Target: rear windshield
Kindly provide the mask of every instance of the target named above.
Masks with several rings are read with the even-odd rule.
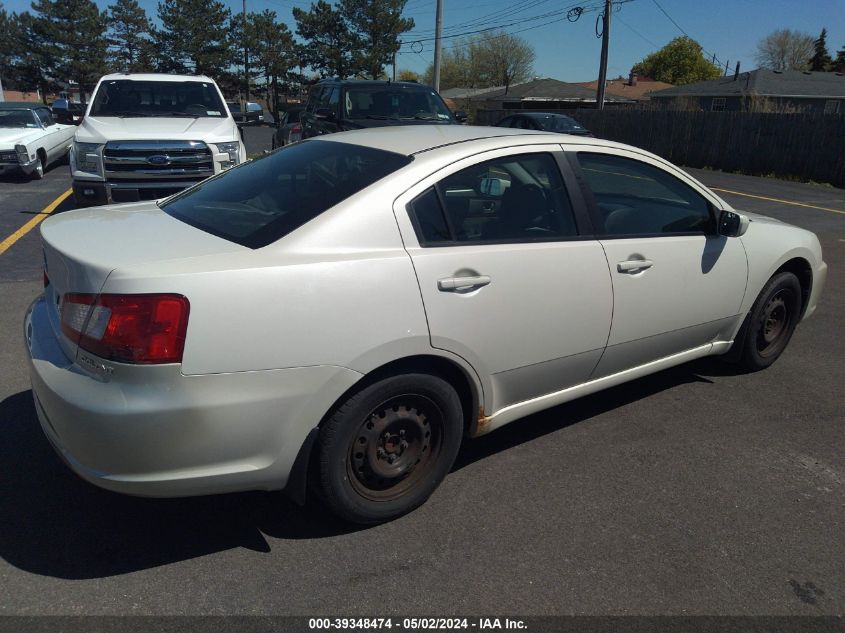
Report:
[[[346,89],[344,100],[344,118],[357,119],[365,118],[374,119],[431,120],[452,123],[452,115],[438,94],[433,90],[420,87],[411,89],[399,87],[381,86],[355,86]]]
[[[168,200],[160,205],[166,213],[204,231],[250,248],[260,248],[274,242],[340,202],[411,162],[412,158],[398,154],[350,144],[320,140],[294,144],[262,156],[200,184]]]
[[[141,117],[208,117],[221,118],[229,116],[216,88],[212,83],[199,81],[153,81],[111,80],[100,84],[91,106],[90,116]]]

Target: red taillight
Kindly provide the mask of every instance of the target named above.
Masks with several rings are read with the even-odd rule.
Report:
[[[72,340],[77,341],[81,348],[105,359],[129,363],[152,364],[181,362],[183,354],[189,311],[189,302],[184,296],[172,294],[119,295],[113,294],[100,295],[68,293],[62,298],[62,332]]]
[[[298,124],[293,125],[291,129],[291,133],[296,134],[301,133],[302,129],[301,124],[297,123]]]

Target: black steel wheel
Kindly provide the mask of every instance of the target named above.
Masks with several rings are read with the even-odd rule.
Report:
[[[759,295],[750,313],[748,326],[739,360],[741,365],[750,372],[768,367],[779,357],[786,347],[800,319],[802,301],[800,282],[792,272],[784,272],[776,275],[768,282]]]
[[[318,446],[321,490],[324,500],[335,513],[353,522],[367,524],[379,523],[404,514],[422,504],[436,488],[451,468],[460,445],[463,426],[461,402],[453,387],[441,378],[425,374],[405,374],[382,380],[368,386],[349,398],[322,427]]]

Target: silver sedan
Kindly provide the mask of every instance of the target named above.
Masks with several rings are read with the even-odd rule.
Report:
[[[764,369],[781,355],[799,321],[815,311],[827,270],[816,235],[769,218],[740,213],[678,168],[643,150],[596,139],[477,126],[382,128],[338,134],[285,147],[164,200],[66,212],[42,223],[46,290],[27,312],[24,325],[36,409],[45,433],[67,464],[84,479],[104,488],[137,495],[178,496],[255,489],[282,489],[302,500],[309,477],[331,509],[351,522],[374,523],[397,517],[424,502],[450,470],[462,441],[546,408],[703,356],[722,355],[747,370]]]

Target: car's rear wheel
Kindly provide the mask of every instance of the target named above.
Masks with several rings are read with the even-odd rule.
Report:
[[[748,371],[756,371],[770,366],[782,354],[790,339],[800,318],[801,308],[801,287],[798,279],[792,272],[783,272],[772,277],[762,290],[750,312],[748,325],[738,363]]]
[[[395,518],[412,510],[424,502],[438,486],[452,466],[460,445],[463,427],[461,402],[454,388],[440,377],[424,374],[404,374],[375,382],[353,395],[335,411],[322,427],[318,444],[319,484],[323,498],[332,511],[350,521],[363,524],[375,524]]]

